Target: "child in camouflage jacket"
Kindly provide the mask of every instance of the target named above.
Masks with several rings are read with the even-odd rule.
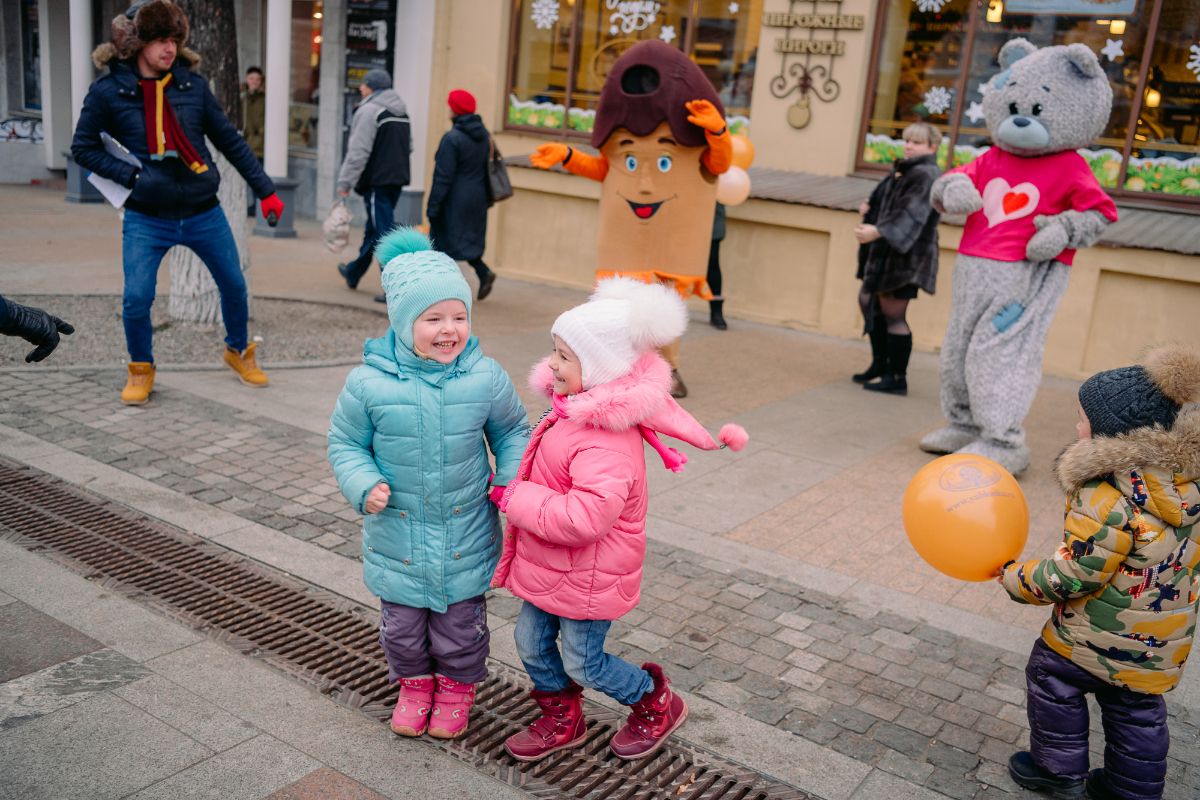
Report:
[[[1063,543],[1052,558],[1007,564],[998,579],[1015,601],[1055,606],[1026,666],[1031,750],[1016,753],[1010,761],[1010,775],[1022,787],[1051,793],[1054,797],[1150,799],[1162,798],[1169,740],[1163,694],[1177,685],[1193,640],[1200,582],[1200,408],[1182,406],[1200,399],[1200,352],[1182,347],[1152,351],[1145,365],[1109,370],[1090,377],[1079,389],[1078,439],[1057,460],[1056,475],[1068,496]],[[1088,772],[1088,693],[1094,693],[1101,709],[1106,737],[1104,768]]]

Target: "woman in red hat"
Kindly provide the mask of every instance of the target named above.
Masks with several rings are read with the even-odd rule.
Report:
[[[490,136],[476,110],[476,99],[462,88],[450,91],[447,100],[454,126],[442,138],[435,156],[434,172],[429,195],[427,213],[434,247],[457,261],[467,261],[479,277],[478,300],[484,300],[490,293],[497,275],[482,260],[486,235],[487,211],[489,206],[487,165],[490,154]]]

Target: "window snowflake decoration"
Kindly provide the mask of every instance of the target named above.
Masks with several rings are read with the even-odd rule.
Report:
[[[673,25],[664,25],[661,30],[659,38],[663,41],[669,44],[676,38],[676,32]]]
[[[558,21],[560,10],[559,0],[534,0],[531,6],[531,17],[535,27],[539,30],[547,30],[552,28]]]
[[[1200,44],[1194,44],[1190,46],[1190,58],[1185,67],[1195,74],[1198,81],[1200,81]]]
[[[939,13],[948,0],[916,0],[916,4],[919,11],[923,13]]]
[[[950,107],[952,100],[952,91],[944,87],[937,86],[930,89],[924,94],[924,104],[927,111],[931,114],[941,114],[946,112]]]

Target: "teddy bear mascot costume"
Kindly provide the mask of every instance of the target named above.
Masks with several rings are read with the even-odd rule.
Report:
[[[1039,386],[1045,341],[1052,318],[1067,285],[1069,271],[1076,249],[1093,245],[1117,215],[1116,208],[1076,149],[1088,146],[1103,130],[1111,112],[1112,90],[1095,54],[1082,43],[1039,49],[1023,38],[1007,41],[998,54],[1001,70],[984,88],[983,111],[993,146],[976,160],[948,172],[934,183],[930,194],[933,207],[941,213],[967,216],[955,264],[951,315],[941,351],[941,406],[950,425],[927,434],[919,446],[930,453],[973,453],[993,459],[1017,476],[1030,465],[1023,423]]]
[[[731,167],[732,143],[718,94],[700,68],[679,50],[659,40],[649,40],[632,46],[615,61],[599,96],[591,142],[601,155],[586,154],[564,143],[542,144],[530,158],[535,166],[548,169],[559,164],[568,171],[600,182],[597,264],[597,280],[618,275],[671,286],[684,298],[694,295],[706,300],[713,298],[705,280],[716,199],[717,177]],[[679,375],[679,340],[660,348],[672,369],[672,396],[685,397],[688,390]]]

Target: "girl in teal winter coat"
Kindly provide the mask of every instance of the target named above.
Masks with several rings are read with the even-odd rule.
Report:
[[[391,725],[398,735],[455,738],[466,730],[476,683],[485,677],[489,640],[484,596],[502,546],[498,516],[488,491],[513,479],[529,437],[527,415],[508,376],[496,362],[484,356],[470,329],[471,292],[453,259],[432,250],[427,237],[403,228],[383,238],[375,252],[382,264],[390,327],[383,337],[366,341],[363,365],[351,371],[332,415],[327,454],[344,496],[364,516],[363,543],[364,582],[381,600],[381,640],[389,665],[389,678],[401,686]],[[490,487],[489,446],[496,459]]]

